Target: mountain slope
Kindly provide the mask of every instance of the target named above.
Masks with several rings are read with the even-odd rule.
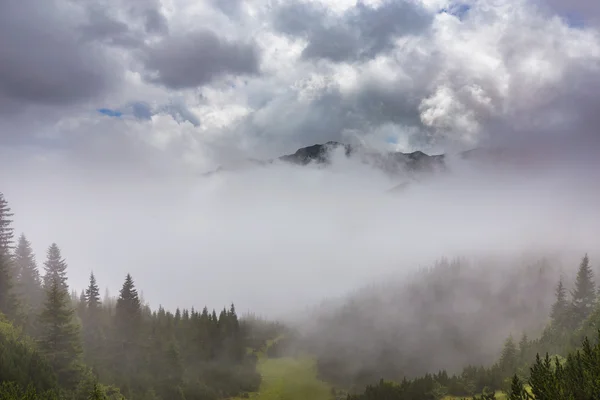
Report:
[[[303,166],[311,164],[322,165],[327,165],[331,163],[332,154],[337,151],[349,158],[356,158],[365,164],[370,165],[392,175],[428,173],[446,170],[445,155],[429,155],[420,151],[409,153],[395,152],[383,153],[370,150],[361,146],[355,146],[331,141],[326,143],[313,145],[301,148],[294,153],[281,156],[277,158],[263,161],[252,159],[247,160],[239,165],[222,166],[204,175],[211,175],[218,172],[242,169],[251,166],[263,166],[272,164],[276,162],[280,162]]]

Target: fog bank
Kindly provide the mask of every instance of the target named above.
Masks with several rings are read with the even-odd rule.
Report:
[[[308,166],[302,167],[280,163],[201,177],[169,172],[151,177],[140,174],[91,175],[46,162],[14,164],[15,169],[0,171],[1,189],[12,207],[17,232],[24,232],[33,244],[41,268],[47,246],[56,241],[69,265],[69,284],[80,291],[93,269],[100,284],[116,295],[127,272],[132,274],[138,287],[152,306],[219,307],[234,301],[240,310],[275,315],[344,293],[388,275],[409,272],[442,257],[533,252],[570,252],[576,254],[593,251],[600,233],[598,175],[590,165],[555,159],[543,168],[518,164],[501,167],[450,159],[448,172],[411,183],[405,191],[391,194],[388,190],[403,181],[361,163],[334,153],[330,167]]]

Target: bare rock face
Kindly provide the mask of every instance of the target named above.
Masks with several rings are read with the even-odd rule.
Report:
[[[418,150],[410,153],[396,152],[384,152],[376,151],[360,146],[355,146],[333,141],[321,144],[316,144],[301,148],[291,154],[284,155],[274,159],[264,160],[249,159],[234,165],[223,166],[203,175],[208,176],[222,172],[251,168],[258,168],[270,165],[274,163],[287,163],[300,166],[315,165],[326,169],[331,163],[334,154],[338,157],[342,155],[348,158],[352,158],[372,167],[382,171],[399,183],[389,189],[388,193],[393,194],[402,193],[409,189],[412,183],[425,180],[435,175],[449,171],[449,156],[445,154],[430,155]],[[489,164],[504,163],[508,160],[514,163],[513,157],[508,157],[513,152],[506,152],[495,149],[474,149],[454,155],[455,159],[463,160],[467,162]]]
[[[343,148],[344,152],[347,157],[359,157],[363,162],[377,167],[390,174],[396,174],[402,172],[433,172],[445,169],[444,155],[428,155],[420,151],[409,153],[396,152],[382,153],[370,151],[366,149],[336,142],[328,142],[324,144],[318,144],[299,149],[295,153],[282,156],[278,160],[292,163],[300,165],[306,165],[310,163],[321,164],[328,164],[330,161],[330,155],[333,150]]]

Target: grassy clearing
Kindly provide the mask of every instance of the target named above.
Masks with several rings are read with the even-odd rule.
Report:
[[[315,377],[317,373],[315,360],[311,357],[285,358],[269,359],[264,357],[259,360],[258,369],[262,376],[262,382],[258,393],[250,393],[248,398],[258,400],[332,400],[331,387],[324,382],[320,381]]]
[[[249,399],[260,400],[331,400],[333,397],[331,393],[331,386],[317,379],[317,373],[316,360],[312,357],[308,356],[275,358],[268,358],[265,351],[275,342],[280,338],[267,342],[265,348],[255,352],[259,359],[257,367],[263,379],[258,393],[249,393]],[[245,398],[239,397],[231,400],[242,400]]]

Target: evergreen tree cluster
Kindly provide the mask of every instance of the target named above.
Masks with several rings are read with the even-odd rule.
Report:
[[[78,297],[69,294],[67,271],[68,265],[56,243],[49,246],[44,264],[44,275],[40,274],[31,244],[24,235],[20,236],[15,246],[10,207],[0,192],[0,399],[105,400],[127,399],[132,400],[207,400],[227,398],[259,389],[260,377],[256,370],[256,358],[245,351],[253,340],[247,325],[240,320],[233,304],[218,314],[205,308],[201,311],[183,309],[173,313],[160,308],[154,311],[144,304],[138,293],[132,276],[127,274],[117,299],[106,297],[101,300],[99,287],[94,274],[90,275],[89,285]]]
[[[596,332],[600,324],[600,304],[589,259],[586,254],[580,263],[573,289],[569,295],[561,278],[556,286],[554,303],[550,313],[550,321],[538,339],[530,341],[525,333],[517,344],[511,335],[506,339],[499,360],[490,367],[466,367],[461,374],[449,376],[445,370],[435,374],[429,374],[410,380],[404,379],[399,385],[382,380],[377,384],[368,385],[364,393],[347,396],[349,400],[401,400],[408,399],[439,400],[448,395],[470,397],[483,400],[495,398],[496,391],[500,390],[508,394],[510,400],[538,399],[543,400],[565,399],[586,400],[600,398],[600,332]],[[593,346],[587,338],[595,332],[599,343]],[[546,353],[545,359],[539,356]],[[577,342],[582,346],[578,349]]]
[[[596,345],[592,345],[588,338],[584,338],[581,349],[568,354],[566,358],[551,357],[547,354],[543,359],[538,353],[529,369],[529,378],[523,380],[515,373],[510,381],[510,387],[504,390],[510,400],[561,400],[565,399],[578,400],[590,400],[600,398],[600,330],[596,336],[598,340]],[[451,383],[456,377],[448,378],[443,372],[436,375],[429,375],[411,380],[404,380],[400,385],[381,380],[377,385],[368,385],[363,394],[348,395],[346,400],[441,400],[451,393]],[[472,400],[489,400],[496,399],[496,391],[488,386],[481,390],[481,395],[472,396]]]
[[[535,362],[530,369],[530,376],[526,383],[531,387],[528,391],[520,378],[516,374],[513,378],[509,395],[510,400],[541,399],[563,399],[584,400],[600,398],[600,340],[593,346],[586,336],[579,350],[569,353],[563,361],[558,357],[550,358],[547,352],[543,359],[537,354]],[[596,337],[600,339],[600,330]]]

